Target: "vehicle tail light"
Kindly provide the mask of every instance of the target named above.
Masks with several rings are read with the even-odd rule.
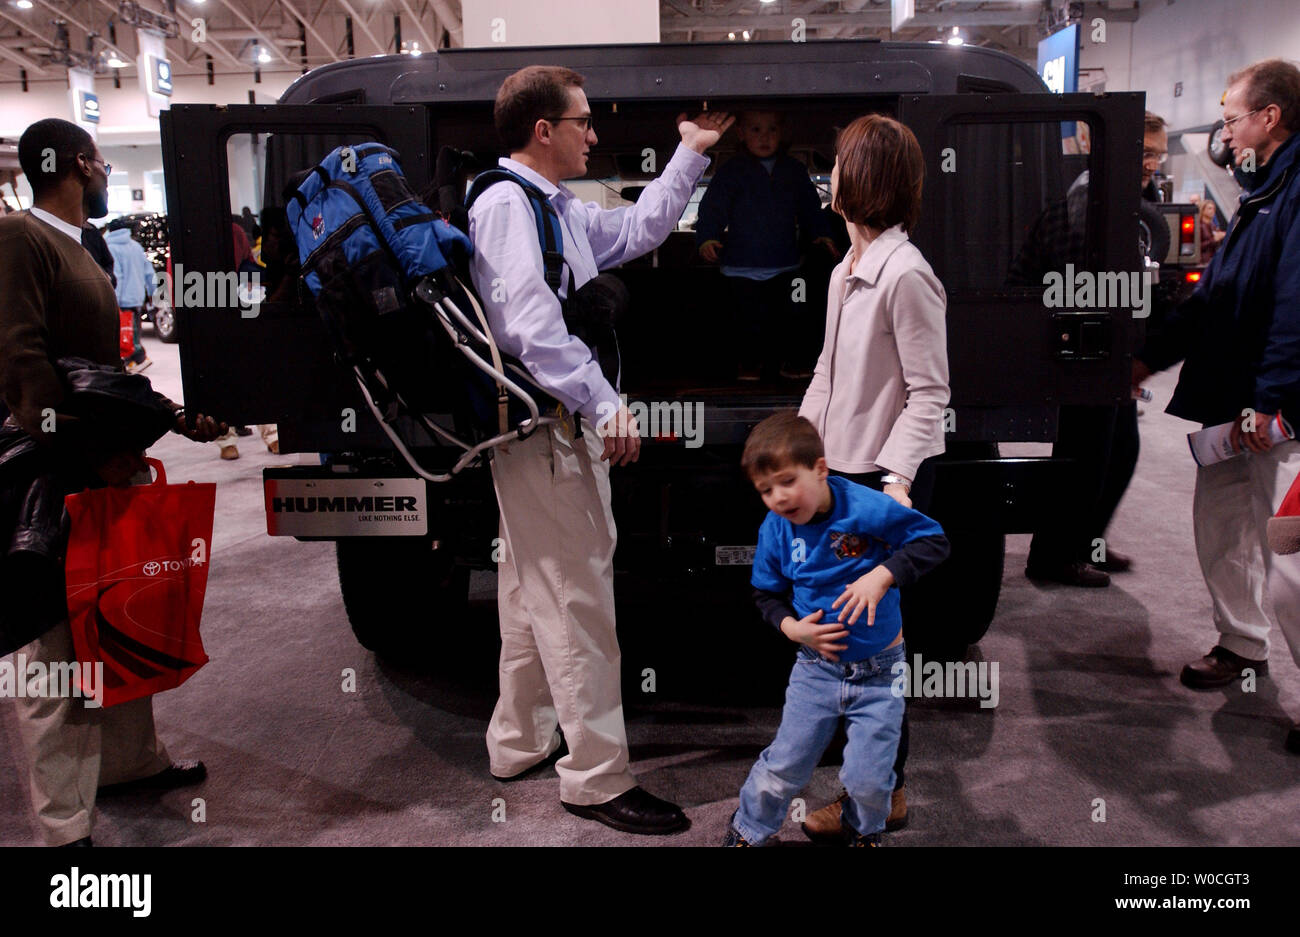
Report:
[[[1194,241],[1195,235],[1195,216],[1191,214],[1180,215],[1179,246],[1179,256],[1186,257],[1191,257],[1195,255],[1196,246]]]

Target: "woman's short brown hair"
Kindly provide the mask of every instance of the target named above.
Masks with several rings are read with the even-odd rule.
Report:
[[[836,196],[832,207],[849,222],[883,230],[901,223],[910,232],[919,219],[925,162],[918,142],[911,130],[896,120],[882,115],[871,114],[856,119],[841,131],[836,142],[839,173]]]
[[[568,68],[556,66],[529,66],[508,76],[502,84],[495,99],[494,122],[503,144],[512,152],[524,149],[532,137],[533,129],[538,120],[559,117],[570,106],[568,87],[583,87],[584,76]]]
[[[779,411],[760,422],[751,432],[744,446],[741,463],[742,469],[751,480],[763,473],[778,471],[791,465],[813,468],[818,460],[825,455],[823,443],[817,431],[809,421],[794,410]]]

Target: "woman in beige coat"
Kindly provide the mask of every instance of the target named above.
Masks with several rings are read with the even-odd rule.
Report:
[[[831,471],[888,494],[903,505],[926,511],[933,479],[925,460],[944,452],[944,412],[949,396],[946,344],[946,294],[929,264],[907,236],[919,217],[924,164],[919,144],[909,128],[886,116],[868,115],[855,120],[839,134],[831,182],[832,208],[846,220],[851,243],[850,251],[832,273],[828,294],[825,344],[799,412],[820,431]],[[894,800],[886,829],[897,829],[906,824],[907,809],[903,783],[908,744],[908,724],[905,716],[896,764]],[[831,838],[839,832],[841,799],[809,816],[803,827],[811,838]]]

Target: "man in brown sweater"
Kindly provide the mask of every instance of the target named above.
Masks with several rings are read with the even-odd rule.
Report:
[[[70,469],[91,470],[108,485],[125,486],[147,469],[143,452],[93,450],[74,420],[58,413],[66,391],[52,362],[66,356],[119,366],[117,302],[109,278],[81,244],[81,227],[88,218],[106,215],[108,169],[91,136],[73,123],[52,118],[33,123],[19,139],[19,160],[34,192],[33,209],[0,217],[0,395],[14,422]],[[48,845],[90,845],[91,818],[97,794],[106,789],[165,788],[202,781],[207,772],[201,762],[172,763],[154,729],[151,697],[105,709],[85,707],[81,699],[48,695],[29,681],[27,696],[15,699],[20,733],[31,764],[30,785],[34,809]],[[76,659],[69,624],[64,620],[20,650],[28,663],[70,662]],[[217,437],[226,427],[200,415],[190,429],[178,404],[175,431],[201,442]],[[99,426],[96,438],[112,437]]]

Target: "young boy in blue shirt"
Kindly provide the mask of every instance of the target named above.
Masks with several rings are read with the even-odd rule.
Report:
[[[897,585],[909,585],[948,556],[948,542],[937,522],[870,488],[829,475],[821,439],[809,421],[788,410],[765,419],[749,434],[741,464],[769,509],[759,534],[751,581],[764,618],[801,646],[792,670],[780,727],[772,744],[760,755],[744,786],[723,845],[762,845],[781,828],[791,799],[806,785],[843,717],[848,735],[840,778],[849,796],[841,812],[846,843],[877,846],[890,809],[904,700],[892,691],[897,676],[892,667],[905,659]]]

